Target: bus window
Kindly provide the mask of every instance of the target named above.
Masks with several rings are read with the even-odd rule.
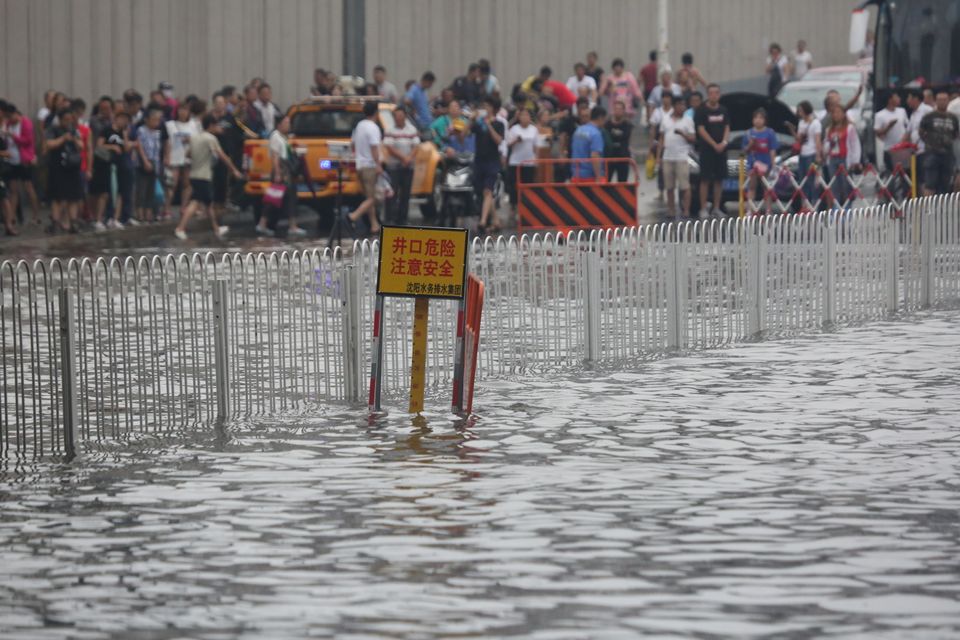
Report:
[[[908,2],[891,2],[884,5],[880,19],[877,48],[882,48],[883,53],[878,52],[878,59],[886,69],[878,65],[878,85],[894,88],[908,85],[931,84],[937,85],[953,83],[960,79],[960,0],[912,0]]]

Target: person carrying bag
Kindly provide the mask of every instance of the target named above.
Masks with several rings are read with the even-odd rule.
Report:
[[[287,136],[290,129],[290,117],[284,117],[270,135],[269,150],[272,166],[271,184],[267,188],[263,197],[264,211],[256,227],[256,233],[270,237],[275,235],[276,222],[283,214],[289,219],[288,236],[302,237],[306,235],[306,231],[297,225],[296,218],[297,195],[295,181],[301,170],[299,157],[291,147]],[[268,212],[273,221],[273,225],[268,225]]]

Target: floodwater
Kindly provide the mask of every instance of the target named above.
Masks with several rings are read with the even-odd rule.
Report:
[[[0,477],[0,638],[371,638],[497,637],[550,638],[960,638],[960,354],[956,312],[936,312],[911,321],[893,321],[835,333],[641,363],[630,369],[488,383],[478,393],[479,420],[463,425],[439,410],[447,398],[432,398],[436,410],[414,424],[394,398],[394,413],[372,424],[342,406],[273,420],[258,419],[193,438],[139,441],[87,451],[70,466],[42,461]]]

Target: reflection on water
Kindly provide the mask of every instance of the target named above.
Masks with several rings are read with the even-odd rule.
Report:
[[[241,425],[188,442],[145,441],[87,453],[71,467],[46,462],[0,479],[0,635],[7,637],[159,638],[302,637],[306,635],[353,637],[515,636],[553,638],[756,637],[956,638],[960,631],[960,493],[958,483],[960,385],[955,313],[940,313],[916,323],[894,323],[787,342],[767,343],[637,365],[635,369],[489,384],[478,395],[481,418],[467,424],[437,412],[416,423],[400,413],[372,422],[343,407]]]

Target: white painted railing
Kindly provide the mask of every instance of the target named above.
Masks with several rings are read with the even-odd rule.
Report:
[[[0,421],[0,454],[23,455],[68,453],[71,436],[81,442],[172,432],[241,416],[299,410],[316,402],[357,401],[366,397],[378,243],[357,242],[348,258],[329,249],[266,254],[182,255],[130,258],[3,262],[0,266]],[[863,322],[925,307],[955,305],[960,299],[960,202],[957,195],[910,201],[898,215],[888,206],[846,212],[656,225],[617,230],[474,240],[469,267],[487,284],[478,375],[481,379],[570,369],[588,362],[611,364],[678,350],[708,349],[762,336],[774,337]],[[412,300],[388,299],[385,309],[383,363],[385,394],[406,390],[411,352]],[[456,305],[437,301],[432,304],[427,385],[449,397],[455,339]]]

